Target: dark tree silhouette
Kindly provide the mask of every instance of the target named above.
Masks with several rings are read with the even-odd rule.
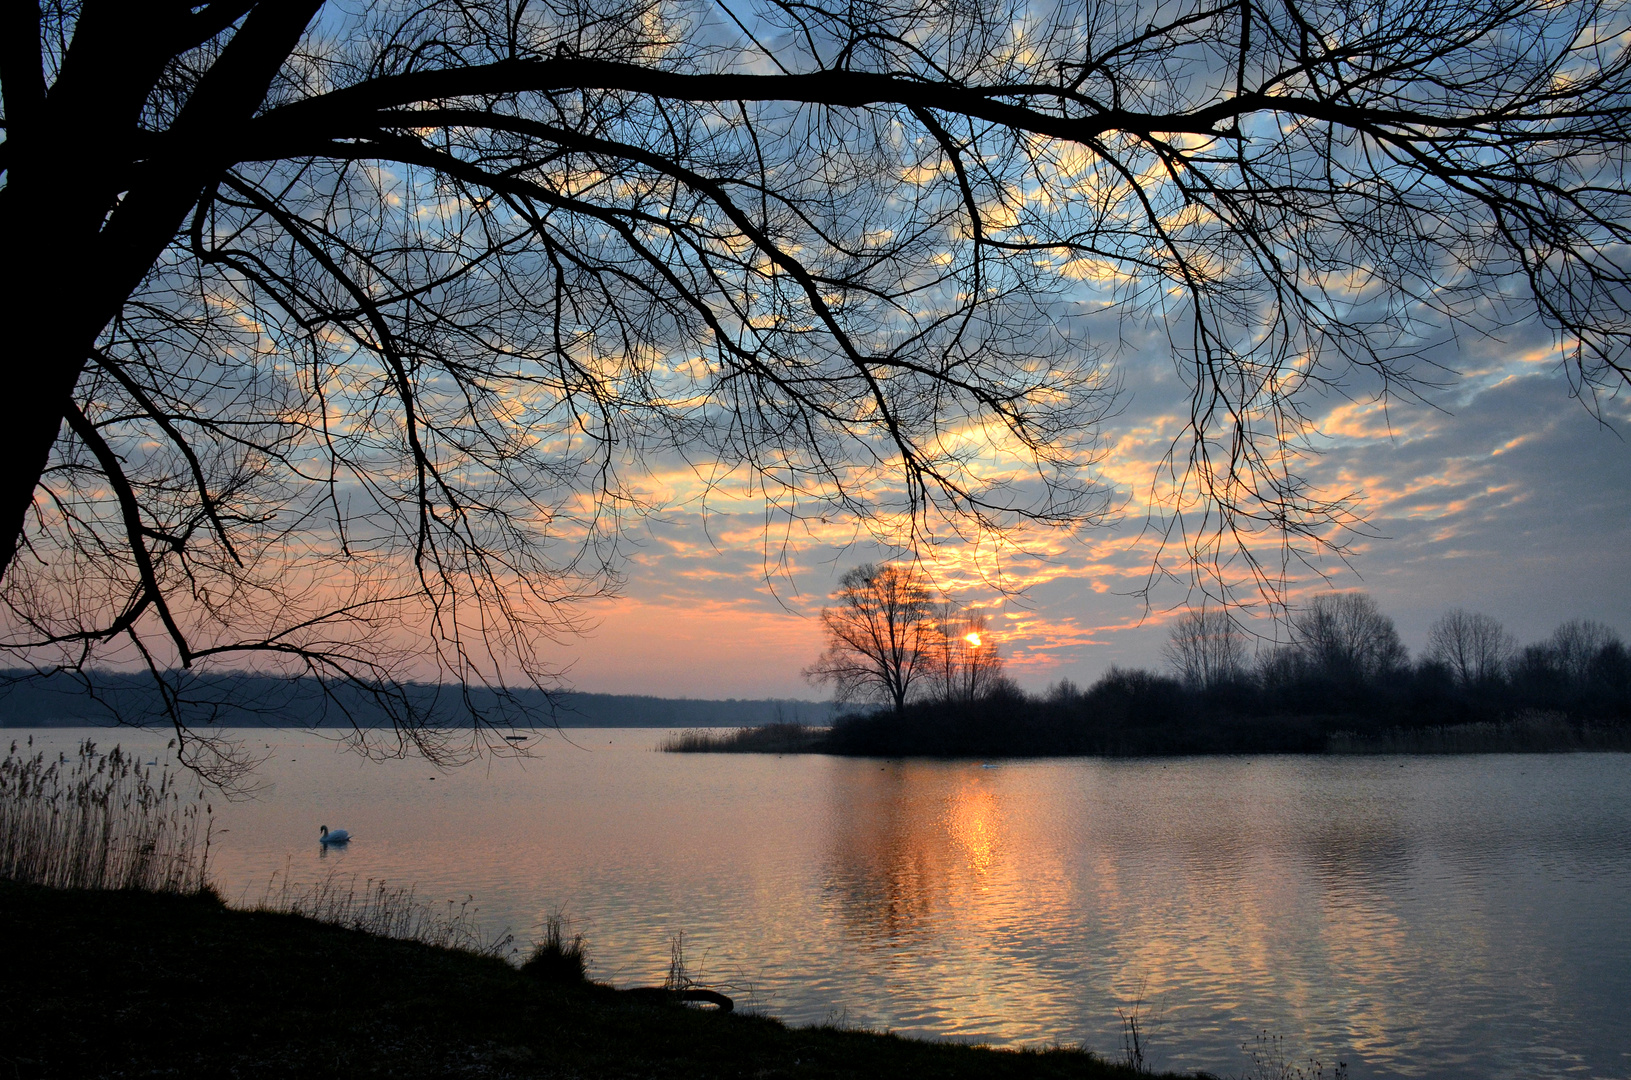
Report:
[[[1191,690],[1204,690],[1244,679],[1249,663],[1249,637],[1229,611],[1220,609],[1190,610],[1173,625],[1162,655],[1176,676]]]
[[[1373,597],[1359,591],[1315,595],[1292,616],[1293,648],[1298,663],[1310,673],[1339,680],[1366,682],[1403,669],[1408,664],[1408,655],[1398,635],[1392,619],[1381,611]]]
[[[1590,679],[1598,657],[1621,643],[1619,635],[1612,627],[1598,621],[1587,619],[1571,619],[1559,625],[1546,643],[1564,677],[1577,687],[1586,684]]]
[[[935,673],[937,651],[943,644],[943,634],[935,621],[931,594],[921,573],[911,566],[866,563],[846,571],[834,596],[834,604],[821,612],[828,643],[821,656],[804,673],[814,684],[831,684],[836,702],[885,702],[900,716],[915,688]]]
[[[1483,686],[1504,676],[1507,663],[1517,647],[1514,637],[1493,617],[1456,608],[1447,612],[1431,625],[1428,637],[1428,659],[1445,665],[1458,685],[1465,689]]]
[[[925,674],[932,697],[941,702],[969,704],[979,701],[995,690],[1004,679],[1004,660],[998,643],[990,631],[988,616],[981,612],[961,608],[948,600],[932,606],[933,631],[925,665]]]
[[[640,507],[626,474],[666,454],[752,475],[774,510],[793,516],[843,510],[911,542],[943,530],[1089,522],[1104,506],[1090,468],[1114,382],[1105,365],[1124,319],[1163,319],[1194,396],[1188,434],[1173,443],[1165,469],[1185,554],[1218,560],[1259,528],[1320,542],[1345,509],[1304,488],[1287,448],[1306,427],[1298,392],[1361,365],[1408,383],[1424,319],[1485,327],[1535,311],[1555,332],[1583,395],[1619,389],[1627,378],[1627,6],[1542,0],[1198,0],[1042,7],[1027,3],[584,0],[335,5],[310,0],[15,2],[6,3],[0,57],[6,127],[0,207],[12,284],[2,295],[11,406],[0,432],[0,596],[9,615],[4,646],[31,664],[81,669],[118,651],[145,661],[180,705],[175,672],[228,664],[312,672],[382,691],[428,656],[450,682],[549,679],[538,643],[571,628],[571,601],[608,585],[620,521]],[[1030,481],[989,463],[1027,461]]]

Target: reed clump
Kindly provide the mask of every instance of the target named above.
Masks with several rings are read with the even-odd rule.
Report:
[[[587,981],[588,949],[582,934],[573,934],[569,940],[566,930],[566,918],[558,912],[546,918],[543,939],[535,943],[531,952],[520,968],[525,973],[547,982],[570,984],[581,984]]]
[[[670,942],[670,965],[661,988],[671,991],[677,991],[690,989],[698,984],[691,976],[688,962],[685,955],[684,932],[675,933]]]
[[[687,730],[665,738],[658,748],[664,752],[679,753],[801,753],[815,750],[829,729],[790,723],[774,723],[726,732],[702,730]]]
[[[15,741],[0,766],[0,878],[50,887],[96,890],[140,889],[154,892],[196,893],[210,890],[207,872],[214,811],[202,793],[164,766],[142,763],[119,746],[103,753],[91,740],[82,741],[75,756],[32,752],[32,737],[22,751]]]
[[[380,937],[413,942],[485,956],[509,959],[515,951],[513,933],[488,934],[481,929],[473,895],[457,902],[451,899],[438,903],[420,899],[415,887],[390,886],[385,880],[368,879],[359,889],[356,876],[346,878],[336,872],[312,884],[293,883],[286,872],[274,875],[255,910],[295,915]]]

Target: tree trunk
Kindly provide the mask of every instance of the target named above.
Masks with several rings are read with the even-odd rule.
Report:
[[[6,332],[3,384],[8,403],[0,417],[0,579],[4,579],[19,548],[34,495],[83,369],[104,328],[114,319],[168,239],[109,246],[100,230],[116,196],[103,169],[88,159],[80,140],[63,134],[73,127],[60,125],[57,130],[37,132],[22,141],[7,169],[8,186],[0,196],[0,229],[12,275],[12,286],[0,294],[0,325]],[[122,140],[110,134],[106,142],[116,148]]]
[[[6,213],[5,229],[15,279],[0,301],[0,324],[6,331],[4,388],[8,404],[0,412],[0,540],[0,579],[4,578],[18,550],[36,490],[87,357],[108,317],[105,305],[86,295],[85,278],[96,276],[69,252],[78,245],[64,244],[59,221],[55,229],[41,228],[50,211],[22,206],[14,198],[6,210],[23,210],[36,220],[19,222],[24,213]]]
[[[54,83],[46,87],[42,66],[15,84],[29,92],[26,107],[7,130],[6,188],[0,194],[0,229],[12,283],[0,298],[0,325],[7,336],[2,360],[7,407],[0,423],[0,580],[5,576],[19,548],[34,495],[80,375],[101,331],[120,309],[131,284],[129,265],[144,259],[136,281],[158,252],[98,249],[99,234],[132,174],[131,150],[145,101],[168,56],[163,35],[174,30],[167,19],[143,5],[104,4],[84,9]],[[8,28],[20,37],[7,43],[7,92],[13,89],[13,71],[22,73],[31,35],[40,49],[38,20],[25,17],[12,18]]]
[[[7,187],[0,193],[0,229],[14,281],[0,302],[0,321],[11,337],[2,361],[11,414],[0,425],[0,578],[7,573],[21,542],[36,489],[90,351],[186,219],[200,194],[232,160],[211,160],[219,142],[252,116],[323,0],[254,4],[208,73],[201,79],[167,135],[180,149],[148,159],[137,152],[142,110],[179,37],[185,37],[186,7],[159,14],[140,4],[103,4],[83,11],[56,82],[48,88],[29,82],[23,129],[8,129]],[[25,50],[8,41],[8,64]],[[28,33],[29,19],[13,19],[14,28]]]

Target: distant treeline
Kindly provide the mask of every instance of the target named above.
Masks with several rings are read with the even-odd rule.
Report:
[[[169,724],[166,695],[191,726],[318,728],[390,728],[401,713],[400,703],[356,685],[250,675],[166,673],[166,692],[161,692],[149,674],[105,672],[41,675],[24,671],[0,671],[0,728],[94,726],[119,722]],[[474,716],[499,727],[746,727],[771,723],[829,724],[835,708],[828,703],[789,699],[674,699],[649,696],[562,692],[548,694],[533,688],[508,691],[429,684],[412,684],[398,689],[417,717],[433,726],[470,727]]]
[[[844,754],[976,756],[1315,752],[1383,750],[1502,750],[1631,748],[1631,654],[1614,629],[1582,619],[1563,624],[1549,639],[1520,649],[1493,618],[1453,610],[1433,625],[1427,653],[1412,661],[1391,623],[1363,593],[1332,593],[1317,598],[1291,619],[1292,643],[1251,655],[1250,639],[1227,612],[1191,612],[1175,626],[1167,647],[1168,673],[1113,668],[1086,690],[1064,680],[1039,696],[1027,695],[1005,679],[976,699],[920,698],[894,710],[841,717],[829,733],[815,733],[811,748]]]

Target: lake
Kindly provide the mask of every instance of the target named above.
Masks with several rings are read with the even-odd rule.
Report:
[[[310,733],[242,731],[267,756],[257,799],[215,806],[214,876],[229,901],[252,904],[286,876],[307,884],[329,875],[415,886],[427,900],[474,898],[483,926],[531,940],[547,914],[561,909],[590,945],[592,976],[622,986],[661,983],[679,933],[693,976],[727,986],[740,1002],[798,1024],[831,1021],[921,1036],[1014,1045],[1078,1042],[1119,1057],[1124,1015],[1136,1010],[1153,1066],[1236,1075],[1253,1071],[1241,1045],[1278,1035],[1287,1060],[1346,1061],[1350,1077],[1631,1077],[1631,756],[1620,754],[945,762],[654,753],[662,730],[585,728],[534,740],[531,760],[493,760],[442,772],[417,761],[367,762]],[[129,731],[6,731],[69,750],[84,735],[163,756],[164,737]],[[350,846],[323,853],[316,842],[319,824],[350,829]]]

